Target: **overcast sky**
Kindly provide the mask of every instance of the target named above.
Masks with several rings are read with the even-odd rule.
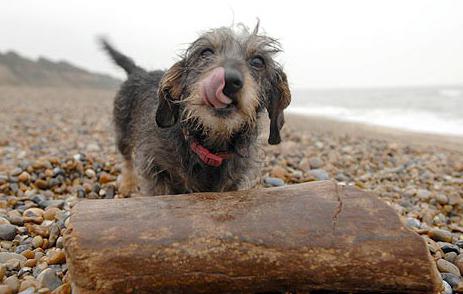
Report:
[[[176,59],[176,55],[198,36],[200,32],[214,27],[231,25],[233,20],[253,27],[258,17],[267,34],[280,39],[285,51],[279,58],[286,70],[293,87],[319,88],[323,87],[360,87],[453,84],[463,84],[463,0],[363,0],[269,1],[242,0],[224,1],[171,1],[61,0],[44,1],[30,0],[0,0],[0,52],[13,49],[28,57],[46,56],[54,60],[64,59],[88,69],[123,77],[123,72],[109,62],[99,49],[95,41],[97,35],[106,34],[120,50],[133,57],[139,65],[152,69],[169,67]]]

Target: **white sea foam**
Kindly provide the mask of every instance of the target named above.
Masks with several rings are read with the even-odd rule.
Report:
[[[293,100],[289,108],[289,112],[306,115],[323,116],[340,120],[357,122],[422,132],[463,136],[463,87],[420,87],[398,88],[368,89],[337,89],[325,90],[293,89]]]
[[[358,122],[382,126],[409,130],[419,132],[463,136],[463,117],[460,119],[449,119],[439,116],[432,112],[400,109],[351,109],[333,106],[290,106],[287,112],[304,115],[321,116],[343,121],[347,121]]]

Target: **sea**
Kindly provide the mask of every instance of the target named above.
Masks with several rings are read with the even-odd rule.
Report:
[[[427,133],[441,134],[457,136],[463,136],[463,86],[441,87],[410,87],[363,89],[292,89],[292,102],[288,109],[289,113],[313,116],[320,116],[343,121],[359,122],[369,124]]]

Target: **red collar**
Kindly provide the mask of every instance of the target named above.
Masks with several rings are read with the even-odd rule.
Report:
[[[198,155],[201,160],[207,165],[216,167],[220,167],[221,166],[224,159],[228,159],[232,156],[233,152],[223,152],[215,153],[215,154],[211,152],[206,148],[195,141],[193,141],[190,146],[191,150]]]

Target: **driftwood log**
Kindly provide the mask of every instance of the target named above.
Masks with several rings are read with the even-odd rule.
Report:
[[[209,193],[110,200],[89,200],[80,202],[73,208],[69,228],[65,236],[65,249],[74,293],[235,293],[278,292],[317,293],[323,292],[436,293],[441,288],[437,270],[421,237],[405,228],[392,208],[370,194],[352,187],[338,186],[335,182],[325,181],[267,189],[220,193]]]

